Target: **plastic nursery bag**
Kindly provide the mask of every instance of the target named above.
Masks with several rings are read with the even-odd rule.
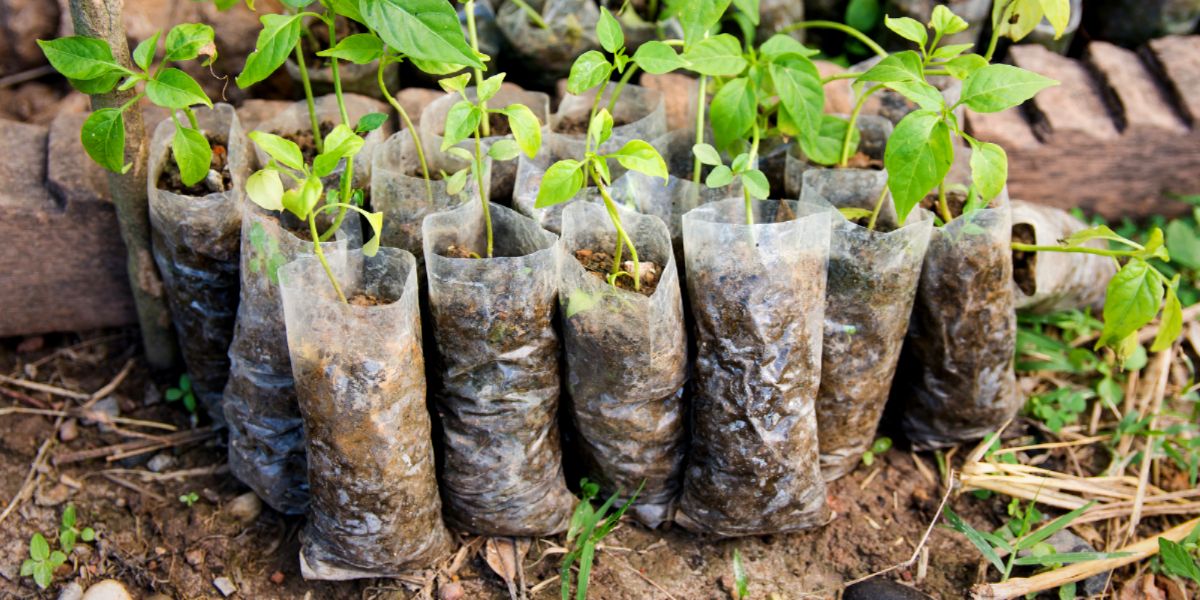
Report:
[[[275,116],[260,125],[260,130],[285,137],[300,144],[306,162],[311,162],[316,153],[312,140],[312,125],[306,101],[299,101],[289,106]],[[386,121],[382,126],[364,135],[364,145],[354,157],[353,188],[365,189],[370,182],[371,159],[376,147],[391,134],[391,125]],[[349,126],[353,128],[364,115],[372,113],[391,114],[388,106],[368,97],[346,93],[343,97],[350,120]],[[322,130],[325,134],[341,122],[340,112],[335,95],[326,95],[315,98],[315,110]],[[327,188],[336,188],[345,168],[345,160],[342,160],[330,175],[322,179]],[[254,147],[259,166],[266,165],[271,159],[262,149]]]
[[[1108,284],[1117,271],[1116,263],[1110,258],[1091,254],[1051,252],[1026,253],[1013,251],[1013,282],[1016,308],[1041,314],[1089,307],[1099,310],[1103,306]],[[1014,242],[1052,246],[1089,226],[1062,209],[1016,200],[1012,203],[1012,233]],[[1103,242],[1096,240],[1088,244],[1093,247],[1104,248]]]
[[[441,484],[446,520],[456,528],[483,535],[530,536],[554,535],[566,529],[576,501],[565,485],[556,415],[559,397],[558,341],[552,322],[557,297],[555,237],[528,218],[495,203],[490,208],[494,231],[494,258],[456,258],[471,252],[484,256],[485,240],[481,205],[475,201],[451,211],[428,215],[424,222],[424,248],[434,331],[442,365],[443,389],[436,400],[444,432],[445,458]]]
[[[685,411],[683,395],[687,371],[687,348],[679,277],[665,224],[655,217],[624,212],[622,222],[638,250],[643,276],[652,269],[661,274],[650,294],[611,286],[602,273],[590,271],[580,262],[604,254],[611,265],[617,234],[603,205],[576,202],[564,210],[559,275],[570,412],[579,436],[579,447],[588,477],[600,484],[603,497],[619,492],[623,502],[644,482],[631,513],[650,528],[671,519],[681,482],[685,445]]]
[[[558,79],[566,77],[575,59],[589,50],[598,50],[600,46],[595,34],[596,25],[600,15],[594,0],[527,0],[527,4],[540,14],[548,28],[543,28],[532,22],[525,11],[514,2],[506,2],[500,6],[496,22],[514,52],[512,57],[520,66],[509,71],[516,71],[545,87],[551,87]]]
[[[583,199],[593,202],[603,202],[590,178],[586,180],[587,184],[571,201],[544,208],[536,208],[536,201],[543,177],[551,165],[560,160],[571,159],[579,160],[583,155],[583,147],[574,148],[574,144],[564,136],[549,135],[544,137],[542,148],[536,156],[531,159],[524,155],[519,156],[513,192],[513,208],[522,214],[533,219],[542,227],[549,231],[558,234],[561,230],[562,212],[568,204]],[[615,164],[612,169],[614,177],[619,169]]]
[[[293,233],[298,227],[290,215],[267,213],[246,202],[243,211],[241,257],[241,292],[234,338],[229,350],[231,365],[225,392],[224,412],[229,428],[229,465],[234,475],[253,490],[275,510],[289,514],[302,514],[307,507],[309,495],[305,467],[304,433],[294,387],[278,281],[278,270],[287,263],[312,252],[311,238],[305,229],[302,238]],[[357,219],[346,218],[336,240],[322,245],[326,253],[356,245],[360,237]]]
[[[852,470],[872,444],[887,400],[908,325],[925,252],[931,235],[932,219],[925,211],[912,212],[903,228],[897,225],[894,209],[882,212],[874,230],[847,219],[840,211],[830,211],[833,223],[827,282],[820,389],[816,400],[822,474],[827,482],[838,478]],[[886,172],[851,169],[810,169],[805,173],[801,203],[820,207],[872,209],[886,185]]]
[[[689,530],[727,536],[754,535],[794,531],[822,524],[829,515],[819,466],[815,401],[819,383],[826,274],[830,237],[830,217],[827,213],[801,214],[798,203],[790,201],[753,201],[754,225],[745,225],[745,203],[740,199],[730,199],[697,208],[683,216],[688,293],[696,324],[698,351],[695,374],[691,449],[676,521]]]
[[[228,349],[232,338],[238,302],[239,276],[238,272],[241,220],[241,199],[249,169],[248,142],[232,106],[220,102],[212,109],[200,109],[195,112],[200,130],[214,140],[214,167],[205,179],[190,187],[183,185],[171,154],[171,144],[175,131],[174,123],[168,118],[158,125],[153,135],[149,161],[148,194],[154,258],[162,277],[174,324],[196,397],[215,423],[224,423],[222,397],[229,369]]]
[[[451,195],[447,188],[447,181],[442,178],[442,173],[450,174],[466,166],[466,162],[447,154],[426,154],[427,164],[432,178],[427,188],[410,132],[406,130],[393,134],[375,151],[371,173],[371,207],[384,213],[384,222],[381,240],[383,246],[399,248],[415,253],[423,253],[421,230],[424,217],[435,212],[452,209],[466,202],[478,202],[480,188],[472,177],[458,194]],[[490,158],[485,158],[484,166],[485,176],[492,162]]]
[[[441,150],[446,118],[451,108],[462,99],[460,94],[448,94],[425,106],[418,126],[427,154],[445,155]],[[526,91],[514,85],[505,84],[488,102],[489,109],[503,108],[515,104],[522,104],[531,109],[541,124],[548,122],[550,101],[548,95],[542,92]],[[518,161],[509,160],[493,162],[489,200],[501,204],[510,204]],[[508,126],[508,119],[503,115],[493,113],[490,117],[491,136],[481,138],[484,153],[496,141],[503,139],[513,139]],[[473,140],[464,140],[459,146],[473,153]],[[473,102],[477,94],[473,85],[464,91]]]
[[[910,382],[901,392],[906,402],[903,427],[915,449],[926,450],[978,439],[1000,427],[1020,409],[1021,399],[1017,392],[1013,364],[1015,347],[1016,323],[1012,283],[1011,224],[1010,207],[1006,190],[987,207],[934,229],[924,261],[912,317],[901,365],[902,378]]]
[[[848,166],[853,168],[837,167],[839,171],[851,170],[883,173],[883,161],[886,145],[894,127],[891,121],[877,115],[860,115],[857,124],[860,134],[857,152],[862,154],[856,159],[852,158]],[[786,156],[785,179],[785,192],[788,198],[801,198],[804,178],[807,171],[815,169],[830,169],[830,167],[811,163],[797,144],[790,147]],[[870,210],[874,204],[864,207]],[[851,158],[856,155],[852,151]]]
[[[599,149],[603,154],[618,151],[626,142],[634,139],[653,140],[667,133],[665,101],[661,92],[631,84],[624,86],[610,112],[614,123],[611,136]],[[563,149],[571,158],[582,159],[586,148],[586,134],[593,105],[598,89],[582,95],[567,94],[560,103],[558,109],[549,120],[550,137],[563,137]],[[607,108],[617,84],[609,84],[601,97],[599,108]],[[613,178],[619,177],[624,169],[613,168]]]
[[[393,577],[410,568],[423,568],[450,551],[451,538],[442,521],[431,438],[431,423],[425,400],[426,388],[418,305],[418,283],[415,258],[407,251],[384,247],[372,258],[355,251],[330,257],[331,262],[344,267],[334,272],[349,303],[340,302],[320,262],[314,256],[299,258],[278,270],[293,374],[307,438],[308,476],[312,496],[300,556],[302,573],[306,579],[342,580],[370,577]]]

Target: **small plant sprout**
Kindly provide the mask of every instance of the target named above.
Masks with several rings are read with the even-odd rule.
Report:
[[[535,208],[544,208],[569,201],[582,189],[589,178],[599,193],[617,232],[617,238],[612,267],[608,278],[610,285],[616,286],[616,279],[622,275],[633,278],[635,290],[641,290],[640,263],[635,245],[624,229],[618,209],[611,197],[607,187],[611,185],[611,173],[608,163],[608,159],[614,159],[625,168],[654,177],[661,177],[666,181],[669,174],[664,160],[655,148],[643,140],[630,140],[614,153],[601,155],[598,150],[611,136],[613,121],[607,109],[601,109],[589,123],[587,149],[582,161],[571,159],[558,161],[549,167],[543,177],[535,204]],[[624,248],[628,248],[633,266],[633,273],[623,272],[620,267]]]
[[[464,91],[470,75],[466,73],[439,81],[441,87],[448,92],[460,94],[461,99],[452,106],[446,117],[444,134],[441,150],[468,162],[469,166],[454,173],[447,181],[447,191],[451,194],[458,194],[466,184],[468,175],[475,181],[483,208],[486,236],[486,257],[493,257],[493,232],[489,206],[488,190],[485,182],[483,147],[481,137],[487,134],[486,128],[490,114],[500,114],[506,117],[514,140],[503,139],[495,141],[488,148],[486,155],[497,161],[513,160],[522,152],[532,159],[541,147],[540,123],[531,109],[521,104],[513,104],[503,108],[488,108],[487,102],[499,92],[504,76],[503,72],[477,83],[474,102]],[[473,139],[473,151],[468,151],[457,145],[468,139]]]
[[[863,453],[861,458],[863,465],[868,467],[872,466],[877,457],[885,453],[892,447],[893,443],[889,437],[879,437],[874,441],[869,449]]]
[[[621,491],[612,494],[598,509],[592,508],[591,501],[599,492],[599,485],[584,478],[581,482],[581,498],[572,516],[566,538],[566,543],[570,549],[564,557],[560,571],[561,589],[562,600],[570,600],[570,592],[572,581],[575,577],[572,568],[578,562],[578,570],[575,600],[586,600],[592,564],[594,560],[596,547],[615,527],[628,508],[635,502],[644,485],[644,481],[627,501],[613,513],[609,513]]]
[[[90,527],[85,527],[81,529],[77,526],[77,513],[74,504],[68,504],[61,517],[61,525],[59,535],[59,541],[61,550],[65,553],[70,554],[75,547],[77,541],[89,543],[95,541],[96,537],[95,531]]]
[[[209,66],[217,57],[213,29],[209,25],[188,23],[176,26],[167,33],[164,43],[165,53],[157,66],[153,64],[157,54],[161,31],[138,44],[132,54],[134,69],[126,68],[115,58],[109,45],[101,40],[83,36],[72,36],[38,42],[50,64],[67,78],[76,89],[87,94],[105,94],[116,88],[127,90],[144,83],[141,92],[121,106],[97,109],[88,116],[81,129],[81,140],[85,150],[94,161],[110,171],[125,174],[133,165],[124,163],[126,135],[123,113],[144,97],[154,104],[169,110],[175,126],[171,147],[183,183],[188,186],[198,183],[207,176],[213,155],[209,141],[199,129],[193,106],[212,106],[212,102],[197,82],[182,70],[167,65],[204,56],[202,66]],[[180,120],[177,111],[184,112],[186,123]]]
[[[184,374],[180,375],[178,386],[170,388],[165,392],[165,398],[167,402],[172,402],[181,401],[183,406],[188,413],[193,414],[196,412],[197,403],[189,374]]]
[[[67,557],[63,551],[57,550],[51,552],[48,542],[41,533],[35,533],[30,540],[29,551],[29,558],[23,561],[20,571],[21,577],[32,577],[39,588],[46,589],[53,580],[55,570],[66,562]]]
[[[749,598],[748,589],[748,576],[745,570],[740,550],[735,548],[733,552],[732,565],[735,583],[735,596],[736,600],[744,600]]]
[[[318,208],[324,189],[322,178],[331,174],[342,159],[349,159],[360,151],[365,141],[354,131],[344,124],[338,124],[327,137],[323,151],[314,158],[311,165],[305,163],[300,148],[296,143],[279,136],[255,130],[248,135],[252,141],[271,157],[267,166],[251,175],[246,182],[246,193],[253,202],[269,211],[287,211],[308,224],[315,254],[322,265],[340,301],[346,303],[346,298],[322,251],[316,218],[321,211],[334,210],[341,212],[352,210],[364,216],[373,229],[373,236],[362,246],[363,255],[373,256],[378,250],[383,221],[383,212],[370,213],[351,202],[340,201],[331,189],[324,205]],[[285,191],[280,173],[289,178],[294,186]]]
[[[1171,576],[1191,580],[1200,586],[1200,562],[1197,558],[1198,547],[1198,540],[1200,540],[1200,525],[1180,542],[1175,542],[1163,537],[1158,538],[1159,552],[1159,567],[1161,571]]]
[[[178,500],[187,507],[189,508],[193,507],[195,503],[199,501],[199,497],[197,493],[193,491],[187,493],[179,496]]]

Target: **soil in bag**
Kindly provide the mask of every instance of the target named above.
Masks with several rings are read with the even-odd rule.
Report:
[[[625,85],[609,110],[614,120],[612,135],[600,148],[600,152],[615,152],[632,139],[652,140],[667,133],[666,109],[663,93],[636,85]],[[581,95],[569,94],[562,99],[557,110],[550,118],[548,128],[552,135],[567,139],[561,143],[569,156],[577,159],[583,156],[586,148],[586,134],[595,97],[599,90],[593,90]],[[601,96],[600,106],[608,108],[617,86],[609,85]],[[625,171],[621,169],[614,169],[613,178],[618,177]]]
[[[676,521],[689,530],[725,536],[756,535],[794,531],[820,525],[829,518],[819,466],[815,403],[819,383],[826,274],[830,235],[829,214],[803,215],[799,204],[789,201],[753,201],[754,225],[745,225],[745,203],[738,198],[703,205],[683,216],[688,293],[696,322],[697,352],[691,447]]]
[[[896,386],[904,405],[902,427],[915,449],[930,449],[976,440],[1000,427],[1021,408],[1013,366],[1016,332],[1016,318],[1012,285],[1011,214],[1006,191],[992,201],[989,207],[961,217],[965,197],[958,191],[947,194],[953,221],[934,229],[925,258],[900,370],[906,384]]]
[[[245,202],[242,229],[241,266],[241,293],[234,338],[229,350],[231,366],[225,392],[225,415],[229,428],[229,464],[234,475],[253,490],[272,508],[286,514],[302,514],[307,507],[309,495],[306,473],[304,434],[293,380],[278,282],[278,270],[287,263],[312,252],[311,238],[306,227],[288,213],[267,213]],[[361,237],[357,219],[346,218],[338,233],[337,241],[325,242],[323,247],[328,253],[358,244]],[[323,231],[330,224],[326,220],[319,229]]]
[[[887,141],[893,130],[893,124],[883,117],[872,115],[861,115],[857,121],[859,140],[857,149],[848,159],[846,165],[829,166],[819,165],[811,161],[800,148],[799,144],[795,144],[790,147],[785,159],[784,190],[789,198],[802,198],[804,176],[811,169],[845,169],[880,172],[884,170],[883,158]],[[864,208],[873,209],[873,202]],[[888,201],[887,206],[892,206]]]
[[[290,105],[270,119],[260,125],[258,129],[278,135],[298,144],[307,165],[318,154],[312,130],[312,123],[306,102],[302,101]],[[360,136],[364,139],[364,145],[354,157],[353,187],[357,189],[367,189],[370,183],[371,160],[375,150],[392,132],[391,122],[386,122],[381,126]],[[348,126],[353,127],[365,114],[376,113],[390,114],[390,108],[385,104],[366,96],[346,93],[343,98],[349,120]],[[314,106],[318,122],[318,128],[324,138],[336,125],[341,124],[341,110],[334,95],[316,97]],[[337,189],[347,161],[341,160],[331,174],[322,179],[327,189]],[[254,150],[259,165],[266,165],[271,158],[255,145]]]
[[[148,194],[154,257],[164,282],[164,287],[185,362],[197,399],[215,423],[224,424],[222,401],[229,369],[228,349],[232,339],[238,303],[241,214],[241,191],[250,169],[247,142],[233,108],[226,104],[217,104],[213,109],[196,111],[197,123],[209,142],[213,156],[207,176],[192,185],[184,185],[178,165],[171,154],[171,144],[175,131],[174,123],[168,119],[158,124],[151,142]]]
[[[536,208],[536,201],[543,177],[551,165],[560,160],[575,159],[583,155],[582,146],[576,147],[575,141],[565,136],[555,134],[545,135],[542,150],[532,159],[524,155],[519,156],[513,192],[513,208],[520,213],[533,219],[543,228],[556,234],[561,231],[562,213],[569,204],[577,201],[602,202],[595,186],[587,185],[569,201],[544,208]],[[619,168],[614,166],[613,170],[615,178]]]
[[[481,203],[471,202],[451,211],[432,214],[424,218],[423,239],[434,332],[442,366],[442,387],[436,400],[442,424],[444,451],[441,492],[449,525],[481,535],[536,536],[553,535],[566,529],[576,501],[566,487],[556,418],[560,386],[558,364],[559,342],[552,323],[557,302],[555,236],[539,227],[534,221],[495,203],[490,208],[494,232],[494,258],[472,258],[487,255]]]
[[[622,503],[637,489],[643,487],[630,511],[641,523],[653,528],[671,519],[680,488],[685,447],[685,408],[683,397],[687,371],[687,347],[679,280],[666,226],[655,217],[624,212],[622,222],[639,253],[641,285],[634,286],[632,261],[625,250],[619,269],[632,275],[615,278],[616,288],[607,282],[614,260],[616,231],[604,207],[593,203],[574,203],[564,211],[559,275],[569,410],[586,476],[600,485],[603,497],[617,492]]]
[[[291,362],[307,439],[308,475],[312,496],[300,554],[301,571],[306,579],[340,580],[373,577],[394,577],[409,569],[428,567],[450,551],[451,538],[442,521],[426,397],[415,258],[407,251],[384,247],[372,258],[355,251],[330,256],[331,263],[342,267],[334,272],[349,302],[340,302],[320,262],[314,257],[297,258],[279,271]]]
[[[804,173],[802,203],[829,210],[833,221],[826,294],[820,387],[816,405],[822,473],[826,481],[836,480],[853,469],[872,444],[887,400],[908,326],[924,256],[930,238],[932,222],[927,211],[912,212],[903,228],[898,226],[894,210],[888,197],[873,230],[868,228],[869,217],[850,221],[837,209],[850,208],[872,210],[886,186],[886,174],[880,171],[848,169],[811,169]]]
[[[538,89],[551,90],[558,79],[566,77],[575,59],[588,51],[601,49],[595,33],[600,14],[595,0],[527,0],[527,4],[543,18],[546,28],[535,24],[524,10],[514,2],[503,2],[497,13],[496,22],[512,51],[503,55],[510,64],[504,70],[510,73],[523,84],[527,82]]]

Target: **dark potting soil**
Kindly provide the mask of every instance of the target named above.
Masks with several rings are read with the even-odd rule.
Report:
[[[557,132],[563,134],[586,135],[589,126],[588,113],[581,112],[567,115],[558,121]],[[627,125],[631,122],[623,117],[614,116],[613,128]]]
[[[652,296],[657,287],[661,274],[659,266],[652,262],[640,261],[640,275],[642,280],[640,289],[636,289],[632,280],[633,261],[627,260],[622,263],[621,270],[630,273],[629,277],[622,276],[615,279],[616,287],[629,291],[635,291],[646,296]],[[585,269],[599,278],[607,280],[608,275],[612,272],[613,258],[608,252],[581,249],[574,252],[575,258]]]
[[[451,258],[466,259],[478,259],[482,257],[480,253],[474,252],[467,247],[455,245],[449,245],[441,255]]]
[[[1036,279],[1037,253],[1013,250],[1012,254],[1013,268],[1013,280],[1024,295],[1033,296],[1037,290]],[[1029,223],[1017,223],[1012,226],[1012,241],[1017,243],[1036,244],[1036,234],[1033,225]]]
[[[849,158],[846,165],[836,165],[837,168],[869,169],[874,170],[884,170],[884,164],[882,159],[874,158],[860,151]]]
[[[951,216],[956,218],[962,215],[967,199],[966,194],[958,190],[951,190],[946,192],[947,205],[949,209]],[[941,216],[938,206],[938,196],[936,191],[927,195],[920,203],[921,207],[932,212],[940,218]]]
[[[190,186],[185,185],[182,180],[178,164],[173,157],[166,161],[156,185],[160,189],[187,196],[205,196],[209,194],[225,192],[233,188],[232,175],[228,169],[227,139],[223,136],[213,136],[205,134],[212,150],[212,160],[209,176]],[[213,171],[219,174],[219,181],[211,177]]]
[[[347,300],[348,304],[359,307],[368,307],[384,305],[391,303],[391,301],[371,294],[360,293],[348,297]]]

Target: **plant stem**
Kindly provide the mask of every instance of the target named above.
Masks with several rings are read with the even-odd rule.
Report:
[[[838,165],[844,167],[848,162],[849,158],[851,141],[856,127],[857,120],[868,98],[884,86],[883,84],[876,84],[860,96],[850,116],[848,126],[844,135]]]
[[[705,104],[707,97],[707,76],[701,75],[698,82],[696,106],[695,141],[697,145],[704,143],[705,137],[704,132]],[[702,164],[698,156],[693,156],[693,183],[699,186],[701,177]]]
[[[948,224],[954,219],[949,208],[946,194],[945,183],[943,179],[938,186],[938,208],[944,224]]]
[[[1073,253],[1083,253],[1111,257],[1127,257],[1131,255],[1130,251],[1114,250],[1081,246],[1038,245],[1013,242],[1010,247],[1014,250],[1022,252],[1039,252],[1043,251]]]
[[[885,183],[876,202],[869,220],[867,227],[867,229],[872,231],[875,230],[878,217],[881,212],[881,210],[888,192],[888,189]]]
[[[312,88],[302,48],[302,42],[297,41],[294,51],[297,63],[301,76],[301,80],[304,91],[314,139],[314,144],[318,153],[323,152],[323,139],[320,132],[318,116],[317,116]]]
[[[489,259],[493,257],[493,228],[490,216],[490,210],[489,203],[483,182],[483,163],[481,145],[480,132],[477,127],[474,133],[475,161],[475,171],[474,176],[477,183],[480,199],[481,199],[486,232],[486,255]]]
[[[346,106],[340,78],[339,62],[337,58],[331,57],[330,64],[335,97],[337,102],[342,123],[347,126],[351,126],[350,120]],[[350,201],[354,167],[354,155],[345,157],[345,167],[340,182],[340,197],[342,202],[346,203]],[[327,241],[341,226],[346,214],[346,208],[342,207],[339,211],[331,225],[320,237],[319,241]],[[337,45],[336,28],[336,14],[326,22],[329,33],[330,48]]]
[[[596,114],[600,102],[604,92],[607,88],[611,80],[606,80],[597,91],[595,96],[589,113],[589,117],[587,123],[587,129],[590,129],[590,125]],[[585,134],[585,153],[591,151],[591,140],[590,135]],[[595,149],[599,152],[599,146]]]
[[[349,304],[327,261],[320,243],[316,223],[316,210],[309,213],[308,221],[313,242],[314,253],[320,262],[340,301],[344,304]]]
[[[199,131],[199,127],[197,119],[195,114],[193,110],[189,107],[184,107],[183,110],[188,119],[192,129]]]
[[[640,291],[640,263],[635,245],[624,229],[618,210],[597,172],[594,165],[589,163],[588,170],[602,198],[603,202],[617,233],[617,246],[613,257],[612,274],[620,271],[622,248],[623,244],[628,247],[633,265],[634,290]]]
[[[760,130],[757,117],[753,123],[752,134],[752,142],[747,163],[747,168],[757,168],[757,155],[760,139]],[[744,185],[743,186],[746,220],[747,225],[754,225],[752,199],[748,187]]]
[[[886,57],[889,54],[882,47],[869,37],[856,29],[845,24],[824,20],[814,20],[810,21],[804,21],[792,24],[780,30],[779,33],[785,33],[806,28],[822,28],[838,30],[856,39],[865,45],[875,53],[880,56]]]
[[[633,63],[629,63],[625,72],[620,79],[614,91],[610,96],[608,107],[610,114],[614,112],[615,105],[623,89],[634,73],[638,70],[638,66]]]
[[[475,21],[474,8],[474,0],[467,0],[464,8],[466,12],[470,43],[473,50],[479,55],[479,45]],[[484,116],[479,123],[484,137],[490,136],[490,123],[487,117],[487,106],[486,101],[481,100],[478,105]],[[483,74],[482,69],[475,68],[474,73],[477,96],[478,100],[478,92],[483,80]]]
[[[431,180],[424,150],[420,137],[404,107],[393,97],[387,88],[383,76],[387,56],[380,58],[377,74],[377,81],[380,89],[386,100],[399,114],[414,143],[425,184],[428,202],[432,203],[433,199]]]
[[[999,20],[993,20],[991,36],[987,50],[984,58],[990,64],[997,46],[1000,35],[1000,25],[1004,18],[1004,14],[1007,12],[1008,6],[1012,4],[1011,0],[1003,0],[1003,4],[999,11],[994,13]]]
[[[541,29],[550,29],[539,13],[523,0],[509,0],[526,13],[530,20]]]

